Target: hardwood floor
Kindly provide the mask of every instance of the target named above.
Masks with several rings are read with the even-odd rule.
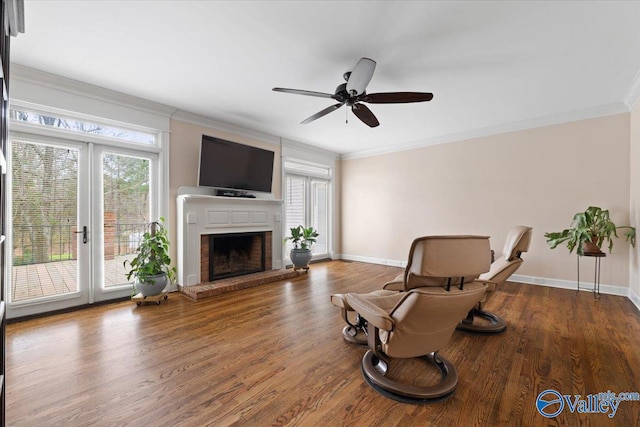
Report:
[[[563,394],[596,394],[602,392],[640,392],[640,315],[628,298],[605,295],[596,302],[591,293],[520,284],[506,283],[490,300],[487,309],[501,314],[509,322],[507,332],[492,337],[455,332],[449,346],[440,352],[455,365],[459,375],[458,389],[449,399],[424,405],[403,404],[383,397],[366,384],[359,368],[364,349],[345,344],[340,333],[343,324],[339,311],[328,299],[335,292],[365,292],[378,289],[401,269],[361,263],[329,262],[314,264],[307,275],[194,302],[175,292],[165,304],[137,307],[129,301],[9,325],[7,335],[7,424],[14,426],[109,426],[116,425],[219,426],[234,425],[251,426],[290,425],[313,426],[572,426],[640,426],[640,402],[621,402],[613,419],[604,414],[571,413],[567,407],[556,419],[546,419],[536,411],[536,398],[541,391],[552,388]],[[418,378],[424,365],[408,362],[403,369],[393,364],[402,374]]]

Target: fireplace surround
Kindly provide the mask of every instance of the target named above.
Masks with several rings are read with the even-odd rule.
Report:
[[[209,253],[205,254],[209,245],[210,235],[219,236],[235,234],[243,234],[264,233],[264,253],[265,261],[264,270],[278,270],[283,268],[282,205],[282,200],[270,199],[250,199],[194,194],[180,194],[177,198],[177,265],[178,269],[177,282],[179,286],[189,286],[211,281],[208,262]],[[236,274],[228,272],[223,274]]]

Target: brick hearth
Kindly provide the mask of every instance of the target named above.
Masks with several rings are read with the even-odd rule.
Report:
[[[253,287],[291,278],[296,277],[303,273],[289,269],[287,270],[272,270],[240,276],[189,286],[179,286],[180,292],[194,300],[206,298],[225,293]]]

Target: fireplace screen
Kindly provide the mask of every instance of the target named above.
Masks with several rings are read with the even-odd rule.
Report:
[[[247,233],[215,234],[209,235],[209,280],[211,281],[219,279],[265,271],[265,232],[249,232]]]

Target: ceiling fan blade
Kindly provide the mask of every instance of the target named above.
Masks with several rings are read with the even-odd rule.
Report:
[[[364,123],[370,127],[377,127],[379,124],[379,122],[375,116],[369,108],[362,104],[357,103],[352,106],[352,110],[355,115]]]
[[[368,58],[361,58],[351,72],[347,82],[346,88],[348,93],[352,95],[359,95],[365,92],[365,90],[373,75],[376,66],[376,62]]]
[[[302,121],[301,124],[306,124],[311,122],[334,111],[339,108],[345,103],[343,102],[344,103],[339,103],[326,108]]]
[[[433,98],[433,93],[413,92],[389,92],[387,93],[377,93],[367,94],[357,99],[360,101],[370,103],[409,103],[429,101]]]
[[[332,94],[318,92],[302,90],[275,87],[272,91],[281,92],[295,94],[326,98],[334,99],[334,95]]]

